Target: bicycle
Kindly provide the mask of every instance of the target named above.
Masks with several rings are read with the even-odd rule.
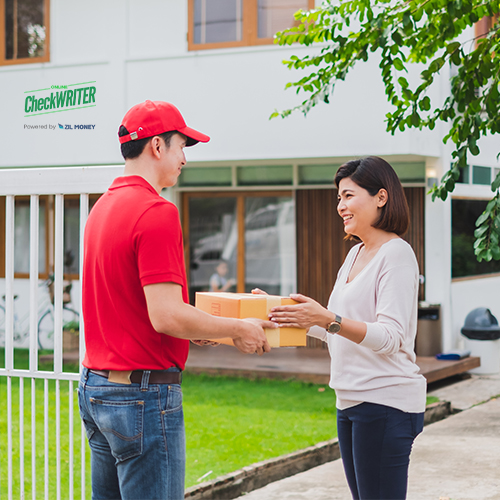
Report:
[[[0,303],[0,345],[5,346],[5,322],[6,310],[4,306]],[[14,297],[14,342],[18,342],[25,339],[20,335],[19,330],[16,326],[19,322],[17,314],[15,308],[15,302],[18,298],[17,293]],[[5,304],[6,295],[2,295],[2,299]]]
[[[37,326],[37,341],[39,349],[50,348],[50,340],[53,336],[54,330],[54,283],[53,276],[49,276],[49,278],[38,285],[49,293],[40,294],[40,296],[37,314],[38,319]],[[63,315],[62,320],[63,328],[68,329],[77,330],[79,326],[79,312],[71,307],[71,297],[72,281],[65,281],[63,289]],[[30,314],[29,310],[20,320],[17,313],[14,302],[14,334],[13,339],[16,347],[25,347],[26,340],[29,339],[30,329]],[[5,345],[5,317],[6,311],[4,305],[0,303],[0,345]],[[18,299],[19,295],[14,295],[14,301]],[[5,295],[2,296],[3,301],[5,304]]]
[[[53,336],[54,330],[54,304],[55,300],[54,287],[54,280],[52,274],[43,284],[47,287],[49,294],[49,301],[42,310],[39,309],[38,318],[38,344],[41,349],[41,339],[43,335],[48,340]],[[79,312],[71,307],[72,301],[71,299],[72,281],[63,281],[63,292],[62,321],[63,329],[67,329],[75,331],[79,329]]]

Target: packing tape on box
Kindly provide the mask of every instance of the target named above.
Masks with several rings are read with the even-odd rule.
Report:
[[[271,346],[280,346],[280,328],[266,328],[265,331],[268,341]],[[281,297],[277,296],[266,296],[266,316],[268,319],[271,309],[281,305]]]

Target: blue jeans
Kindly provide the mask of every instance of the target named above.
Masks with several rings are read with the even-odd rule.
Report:
[[[344,410],[337,410],[337,421],[339,444],[345,472],[353,500],[402,500],[406,498],[408,477],[409,458],[414,440],[423,430],[424,413],[407,413],[391,407],[370,403],[364,403]]]
[[[91,453],[92,499],[97,500],[118,500],[184,500],[185,456],[185,437],[181,386],[176,384],[149,384],[149,372],[144,372],[142,383],[123,384],[111,383],[105,378],[90,372],[84,367],[78,389],[80,414],[85,426]]]

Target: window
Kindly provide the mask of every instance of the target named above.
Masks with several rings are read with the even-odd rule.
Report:
[[[307,10],[314,8],[314,0],[189,0],[188,21],[188,44],[189,50],[193,50],[264,44],[271,44],[275,33],[294,25],[294,13],[300,9]]]
[[[491,177],[492,173],[492,169],[489,167],[474,165],[466,165],[465,167],[460,169],[460,176],[458,180],[459,183],[468,184],[472,183],[472,184],[489,186],[492,181]]]
[[[474,237],[475,223],[477,219],[485,209],[487,204],[487,200],[453,199],[452,202],[452,278],[456,278],[496,273],[500,273],[500,261],[478,262],[474,252],[473,244],[475,239]]]
[[[491,181],[491,168],[482,166],[478,166],[474,165],[472,169],[473,176],[472,181],[473,184],[482,185],[490,185]]]
[[[63,231],[64,247],[64,263],[63,267],[64,279],[73,280],[79,279],[80,235],[80,201],[78,196],[69,195],[64,197],[64,227]],[[29,279],[30,255],[30,198],[23,196],[15,197],[14,220],[14,278]],[[40,196],[39,208],[39,277],[44,280],[54,271],[54,196]],[[5,197],[0,197],[0,278],[5,276]],[[92,194],[89,198],[89,210],[93,207],[100,195]]]
[[[240,192],[236,193],[184,193],[183,198],[183,226],[189,284],[190,300],[194,304],[195,291],[209,291],[212,280],[219,272],[218,267],[221,262],[225,262],[227,267],[222,278],[233,283],[227,291],[249,292],[256,287],[262,288],[271,294],[288,295],[296,290],[295,225],[295,206],[293,196],[288,192]]]
[[[49,0],[3,0],[0,4],[2,8],[0,15],[0,65],[29,63],[36,62],[49,62]]]

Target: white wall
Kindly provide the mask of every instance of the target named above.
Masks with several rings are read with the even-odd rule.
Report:
[[[338,84],[330,105],[320,105],[305,118],[299,113],[287,119],[267,120],[275,108],[282,109],[301,103],[303,96],[296,96],[293,90],[284,91],[285,84],[300,77],[300,72],[287,70],[280,62],[293,54],[302,55],[311,50],[301,47],[263,46],[192,52],[186,51],[187,3],[176,0],[119,0],[79,2],[75,0],[51,0],[51,59],[49,63],[0,67],[1,109],[9,119],[0,122],[0,134],[6,145],[0,160],[0,167],[121,163],[117,131],[122,117],[131,106],[146,99],[171,101],[179,107],[190,125],[212,136],[212,142],[188,150],[188,160],[197,161],[345,156],[373,154],[420,154],[439,157],[440,145],[436,133],[412,131],[392,136],[385,132],[385,114],[388,110],[376,60],[360,65],[346,81]],[[25,91],[96,80],[96,107],[29,117],[24,116]],[[26,130],[24,124],[96,124],[95,130]]]

